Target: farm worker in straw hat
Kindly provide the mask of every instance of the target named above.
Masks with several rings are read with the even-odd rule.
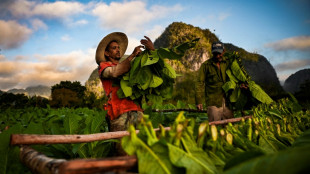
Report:
[[[137,56],[141,53],[141,48],[149,49],[150,50],[154,50],[154,46],[152,42],[147,36],[139,42],[143,45],[135,47],[132,53],[125,60],[121,61],[120,60],[125,53],[128,45],[128,39],[125,33],[119,32],[113,32],[104,37],[99,44],[96,51],[96,61],[98,65],[98,70],[101,81],[108,100],[107,104],[105,106],[105,110],[107,110],[107,115],[106,119],[108,123],[109,127],[109,131],[120,131],[127,130],[128,126],[131,124],[137,125],[135,124],[142,118],[143,114],[140,105],[129,99],[125,98],[120,99],[117,95],[117,90],[120,88],[112,85],[114,80],[118,79],[117,78],[130,70],[131,66],[130,62]]]

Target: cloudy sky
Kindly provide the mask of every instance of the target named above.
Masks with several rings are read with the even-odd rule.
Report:
[[[139,45],[139,40],[145,35],[149,36],[153,41],[162,33],[167,26],[173,22],[182,22],[205,29],[209,29],[217,35],[222,42],[230,43],[243,48],[250,52],[258,53],[266,57],[274,67],[279,78],[282,82],[290,75],[301,69],[310,68],[310,0],[241,0],[237,1],[227,0],[150,0],[88,1],[82,0],[66,1],[28,0],[0,0],[0,90],[7,90],[13,88],[23,88],[36,85],[53,85],[63,80],[78,81],[84,84],[90,74],[96,67],[94,56],[96,48],[101,39],[110,32],[119,31],[124,32],[128,35],[129,43],[127,54],[131,53],[134,47]]]

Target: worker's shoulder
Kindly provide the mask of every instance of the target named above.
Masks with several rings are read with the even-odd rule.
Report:
[[[113,66],[114,64],[110,61],[106,61],[104,62],[100,62],[99,66]],[[116,64],[115,63],[115,65],[116,65]]]
[[[202,63],[202,65],[207,66],[207,65],[211,65],[212,61],[211,57],[210,59],[207,60]]]

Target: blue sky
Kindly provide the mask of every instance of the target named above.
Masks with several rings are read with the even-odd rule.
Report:
[[[27,0],[0,0],[0,89],[5,90],[13,88],[23,88],[36,85],[53,85],[63,80],[78,81],[84,84],[92,71],[96,68],[95,58],[95,50],[101,39],[110,32],[118,31],[125,32],[129,39],[129,46],[126,53],[131,53],[134,47],[139,45],[139,40],[145,35],[149,36],[153,41],[162,33],[167,26],[173,22],[182,22],[205,29],[209,29],[217,35],[223,43],[231,43],[248,51],[258,53],[266,57],[274,67],[281,83],[289,76],[301,69],[310,68],[310,0],[241,0],[237,1],[227,0],[194,0],[190,1],[180,0],[139,0],[133,1],[129,0],[109,1],[53,1],[37,0],[33,1]]]

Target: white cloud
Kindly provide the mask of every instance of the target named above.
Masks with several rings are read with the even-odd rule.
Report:
[[[0,61],[2,61],[6,60],[6,57],[5,56],[0,54]]]
[[[278,71],[280,71],[293,70],[301,68],[308,66],[310,66],[310,59],[303,59],[299,60],[296,60],[284,62],[276,65],[275,68]]]
[[[93,11],[93,15],[98,16],[102,27],[106,29],[115,29],[124,31],[128,33],[132,33],[142,31],[145,26],[153,20],[165,17],[166,16],[177,13],[183,10],[180,5],[176,5],[172,7],[167,7],[156,5],[153,6],[148,10],[145,2],[141,1],[132,1],[128,2],[126,1],[122,3],[116,2],[112,2],[108,5],[104,3],[100,3],[95,7]]]
[[[4,78],[0,76],[0,90],[4,90],[5,91],[12,88],[13,87],[19,84],[18,83],[16,80],[17,79],[8,78]]]
[[[71,40],[71,37],[69,35],[65,35],[61,37],[62,42],[63,41],[67,41]]]
[[[125,54],[128,55],[129,55],[133,52],[134,48],[142,44],[140,42],[141,39],[145,39],[144,36],[138,39],[128,36],[128,40],[129,40],[128,46]],[[144,33],[146,33],[146,37],[147,35],[152,41],[153,42],[155,41],[158,36],[159,38],[159,36],[164,29],[164,28],[160,26],[156,26],[150,30],[148,30]]]
[[[278,41],[271,43],[269,43],[265,44],[266,49],[267,48],[271,48],[277,51],[293,50],[306,51],[310,51],[310,36],[296,36],[298,37],[294,37],[288,38]]]
[[[15,0],[17,1],[13,1],[13,3],[8,4],[8,9],[11,13],[12,15],[16,17],[25,18],[29,17],[33,15],[33,10],[32,12],[33,7],[37,4],[33,1],[21,0]]]
[[[32,61],[0,61],[0,88],[5,90],[11,88],[24,88],[29,86],[38,85],[40,84],[50,86],[66,80],[73,81],[79,81],[83,84],[89,77],[91,73],[97,66],[94,58],[95,53],[95,49],[90,49],[86,51],[73,51],[69,53],[65,54],[51,55],[36,55],[36,62]],[[23,71],[20,71],[18,67],[23,67]]]
[[[5,49],[10,49],[19,47],[22,43],[26,41],[32,33],[32,30],[25,26],[19,24],[15,21],[11,20],[10,21],[6,21],[0,20],[0,46],[4,48]]]
[[[145,31],[146,34],[152,41],[153,42],[162,34],[165,29],[165,27],[159,25],[155,25],[152,29],[148,30]]]
[[[1,14],[9,18],[14,18],[14,20],[4,21],[0,19],[0,48],[2,47],[5,49],[11,49],[19,47],[21,44],[27,40],[32,32],[41,29],[48,29],[48,26],[42,21],[46,18],[54,18],[66,21],[63,23],[68,24],[72,21],[71,17],[77,14],[84,13],[86,9],[90,5],[85,5],[81,3],[72,1],[66,2],[67,1],[45,2],[40,1],[20,0],[15,0],[13,1],[7,1],[1,4],[2,5],[0,9],[2,11]],[[31,25],[32,31],[29,26],[21,25],[16,21],[25,21]],[[75,24],[80,25],[87,23],[87,21],[85,20],[80,20]]]
[[[65,16],[69,16],[84,12],[84,8],[83,4],[76,2],[71,2],[57,1],[53,3],[46,3],[38,4],[38,5],[34,7],[33,12],[36,15],[41,15],[46,17],[55,18],[62,18]]]
[[[127,49],[125,54],[128,55],[129,55],[133,52],[134,48],[140,45],[141,45],[140,42],[141,41],[135,38],[128,37],[129,42],[128,45]]]
[[[22,18],[25,17],[40,16],[50,18],[68,18],[68,17],[79,13],[83,13],[85,9],[84,5],[78,2],[72,2],[58,1],[50,3],[49,2],[43,3],[33,1],[23,0],[17,0],[13,3],[9,5],[9,10],[14,16]]]
[[[88,23],[88,21],[86,20],[79,20],[71,24],[74,26],[83,25],[89,24]]]
[[[218,17],[218,20],[222,21],[226,19],[230,16],[232,15],[228,13],[220,13]]]
[[[34,30],[37,30],[42,29],[47,30],[48,28],[48,27],[42,20],[38,19],[34,19],[30,21],[32,22],[31,23]]]
[[[0,77],[4,78],[5,77],[11,77],[18,69],[16,65],[14,65],[14,62],[10,61],[3,61],[1,62],[0,63]]]
[[[210,20],[223,21],[229,17],[230,15],[231,17],[231,14],[226,12],[222,12],[218,14],[214,14],[208,15],[208,17]]]

